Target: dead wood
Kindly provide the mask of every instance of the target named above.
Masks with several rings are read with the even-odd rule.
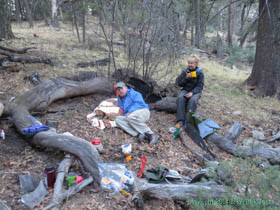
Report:
[[[24,128],[35,125],[30,116],[30,111],[40,111],[45,109],[53,102],[59,99],[89,94],[100,93],[106,94],[107,93],[112,93],[113,89],[110,80],[103,78],[95,78],[95,79],[83,82],[77,82],[59,78],[58,79],[48,80],[41,83],[32,89],[19,96],[13,101],[5,106],[4,113],[6,113],[12,117],[12,121],[15,125],[20,134]],[[51,129],[44,132],[39,132],[27,140],[32,144],[39,145],[39,146],[55,148],[72,154],[81,160],[86,170],[90,172],[95,182],[99,183],[99,173],[97,164],[101,161],[98,153],[95,148],[86,140],[73,136],[68,136],[56,133],[55,129]]]
[[[60,164],[57,171],[56,182],[55,181],[54,191],[52,199],[50,203],[47,207],[44,208],[44,210],[48,210],[50,209],[55,210],[59,210],[61,207],[62,203],[64,200],[78,192],[93,181],[92,177],[90,177],[86,179],[82,182],[69,188],[69,190],[65,190],[63,186],[64,178],[65,180],[65,175],[67,174],[72,162],[73,162],[73,158],[66,154],[65,158]]]
[[[268,160],[271,164],[279,164],[280,162],[280,147],[274,148],[267,144],[263,143],[254,144],[254,142],[249,146],[239,146],[235,144],[235,142],[238,137],[241,133],[244,128],[240,123],[236,122],[232,127],[228,135],[224,137],[216,133],[212,134],[207,137],[206,138],[207,141],[213,143],[222,150],[239,157],[260,157],[264,160]]]
[[[279,139],[280,139],[280,130],[278,133],[270,137],[263,140],[264,141],[267,143],[271,143]]]
[[[195,150],[190,147],[186,142],[182,134],[182,130],[183,131],[181,128],[179,137],[182,143],[187,149],[191,151],[191,153],[197,156],[203,163],[211,161],[213,159],[211,159],[207,157],[203,154],[202,154]]]
[[[192,199],[216,199],[221,198],[225,196],[230,193],[223,185],[219,185],[214,182],[207,182],[191,184],[183,184],[185,183],[177,184],[154,184],[148,183],[146,179],[141,179],[137,178],[135,181],[134,194],[132,198],[135,204],[139,208],[143,208],[144,200],[146,198],[155,198],[163,200],[165,199],[169,199],[185,201]]]
[[[165,111],[171,113],[176,113],[177,110],[176,97],[166,97],[162,99],[153,104],[152,103],[150,107],[156,110],[161,111]]]
[[[28,52],[28,50],[32,49],[36,49],[36,47],[29,47],[21,49],[17,49],[9,48],[1,46],[0,45],[0,50],[11,52],[11,53],[24,54],[27,52]]]
[[[240,123],[236,122],[232,127],[229,132],[227,136],[223,136],[216,133],[210,135],[205,139],[209,142],[213,143],[221,149],[227,152],[236,156],[245,157],[260,157],[265,160],[268,160],[272,164],[280,164],[280,147],[274,148],[267,144],[263,143],[257,145],[247,146],[239,146],[235,144],[237,139],[241,133],[244,128]],[[164,111],[174,113],[176,113],[176,97],[167,97],[151,105],[152,108],[160,111]],[[275,138],[280,138],[278,132],[273,138],[269,139],[274,141]]]
[[[54,64],[52,62],[51,59],[45,58],[31,57],[27,56],[23,56],[11,55],[12,56],[8,56],[7,59],[11,62],[28,63],[42,63],[52,65]]]
[[[100,60],[89,62],[81,62],[76,65],[78,67],[84,68],[86,67],[101,66],[106,66],[110,61],[110,59],[109,58],[105,58]]]

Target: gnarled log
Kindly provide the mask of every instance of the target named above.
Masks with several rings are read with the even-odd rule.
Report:
[[[135,182],[134,194],[132,198],[134,202],[137,207],[142,208],[144,203],[143,198],[149,197],[150,198],[165,199],[169,199],[186,201],[192,199],[214,199],[221,198],[226,195],[230,193],[223,185],[219,185],[214,182],[207,182],[191,184],[183,184],[185,183],[177,184],[154,184],[148,183],[145,179],[141,179],[137,178]]]
[[[254,141],[251,146],[239,146],[235,144],[235,140],[239,135],[244,128],[243,127],[240,123],[236,122],[231,129],[228,135],[224,137],[216,133],[212,134],[207,137],[206,136],[206,140],[213,143],[221,149],[236,156],[245,157],[260,157],[265,160],[267,160],[272,164],[279,164],[280,162],[280,147],[274,148],[273,149],[270,145],[263,143],[259,143],[254,145]]]
[[[247,146],[239,146],[235,144],[238,137],[244,128],[241,124],[236,122],[233,126],[229,132],[228,136],[222,136],[216,133],[209,135],[206,140],[213,143],[221,149],[227,152],[236,156],[245,157],[260,157],[263,159],[268,160],[272,164],[280,164],[280,147],[274,148],[267,144],[263,143],[257,145]],[[177,106],[176,105],[176,97],[167,97],[151,105],[152,108],[160,111],[164,111],[174,113],[176,113]]]
[[[150,105],[150,107],[156,110],[161,111],[165,111],[171,113],[176,113],[177,110],[176,97],[166,97],[161,100],[160,100],[155,103]]]
[[[6,105],[3,112],[12,116],[12,120],[20,134],[24,128],[35,125],[36,124],[30,115],[29,111],[39,111],[48,107],[53,102],[59,99],[76,96],[97,93],[113,93],[113,88],[110,81],[104,78],[97,78],[82,82],[78,82],[60,78],[56,79],[50,80],[41,83],[32,89],[19,96],[12,102]],[[101,161],[99,154],[93,146],[86,140],[73,136],[68,136],[56,133],[55,129],[51,129],[47,131],[37,133],[32,137],[27,140],[33,144],[45,147],[53,147],[72,154],[78,157],[82,162],[84,166],[91,174],[94,180],[99,184],[99,173],[97,164]]]

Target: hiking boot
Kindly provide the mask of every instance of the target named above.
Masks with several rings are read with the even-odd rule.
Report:
[[[154,133],[152,134],[151,135],[150,140],[150,144],[154,144],[154,145],[158,143],[159,137],[160,136]]]
[[[145,139],[145,135],[140,133],[139,133],[137,137],[137,141],[140,142],[141,142]]]
[[[184,121],[178,121],[178,123],[177,123],[180,127],[184,127]]]

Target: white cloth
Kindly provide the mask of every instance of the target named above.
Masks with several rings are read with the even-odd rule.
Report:
[[[109,128],[114,127],[116,127],[116,124],[114,120],[113,120],[116,116],[121,115],[121,111],[120,107],[117,106],[117,98],[111,98],[103,101],[95,108],[93,112],[87,115],[87,119],[91,124],[91,125],[100,129],[103,129],[107,127]],[[110,118],[109,119],[109,120],[100,119],[104,117]]]

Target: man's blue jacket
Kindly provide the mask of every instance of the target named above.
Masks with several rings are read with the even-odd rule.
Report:
[[[138,92],[131,88],[128,88],[128,90],[126,96],[123,98],[122,99],[119,95],[118,98],[118,105],[123,111],[125,116],[128,114],[126,113],[131,113],[137,110],[145,108],[149,110],[149,107],[145,102],[141,94],[141,93]]]

